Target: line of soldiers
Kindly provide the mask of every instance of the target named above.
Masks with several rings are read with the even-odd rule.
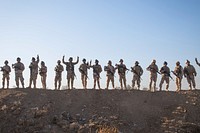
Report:
[[[167,92],[169,87],[170,77],[173,81],[173,79],[169,73],[172,72],[176,77],[176,83],[177,91],[181,91],[181,84],[183,76],[185,76],[189,85],[189,90],[192,90],[192,86],[195,90],[196,88],[195,77],[197,74],[195,69],[193,65],[191,65],[189,60],[186,61],[186,65],[184,68],[181,66],[179,61],[177,61],[174,71],[171,72],[166,60],[160,70],[156,64],[156,60],[153,60],[151,64],[145,69],[150,72],[150,76],[149,91],[156,91],[157,74],[163,75],[162,76],[159,86],[160,91],[162,90],[162,86],[165,81],[166,83],[166,90]],[[123,62],[123,59],[120,59],[120,63],[113,66],[111,61],[109,60],[107,66],[104,66],[104,71],[106,71],[107,80],[106,89],[108,89],[111,80],[113,89],[115,88],[114,81],[115,75],[115,71],[118,70],[119,79],[120,83],[121,89],[127,89],[126,82],[126,74],[129,70]],[[87,89],[88,69],[93,68],[93,74],[94,84],[93,89],[96,89],[96,82],[99,89],[101,89],[100,84],[100,79],[101,79],[100,75],[102,71],[102,68],[98,60],[95,60],[95,64],[92,66],[92,61],[86,63],[86,59],[82,59],[83,63],[79,67],[79,71],[81,75],[82,84],[84,89]],[[47,67],[45,65],[44,61],[41,61],[41,67],[38,66],[40,60],[38,54],[36,60],[35,57],[32,57],[32,60],[29,66],[30,70],[30,77],[29,86],[26,88],[31,88],[32,82],[35,89],[36,87],[36,83],[38,72],[41,77],[42,86],[45,90],[46,88]],[[74,67],[79,61],[79,57],[77,57],[77,61],[73,63],[73,59],[74,58],[70,57],[67,63],[65,60],[65,56],[62,57],[62,63],[66,65],[67,77],[67,85],[68,89],[74,89],[74,79],[76,76],[74,71]],[[22,63],[20,58],[18,56],[16,64],[12,64],[12,67],[15,71],[15,79],[17,88],[19,88],[19,81],[21,81],[22,88],[24,88],[24,83],[23,72],[25,68],[23,63]],[[143,74],[143,70],[138,61],[136,61],[134,66],[130,68],[133,73],[132,88],[135,88],[135,82],[137,85],[137,89],[140,90],[140,84],[142,79],[141,77]],[[62,78],[62,72],[64,71],[64,67],[61,64],[61,60],[58,60],[55,69],[55,77],[54,81],[56,90],[60,90]],[[11,71],[11,67],[8,64],[7,60],[3,63],[6,65],[0,68],[3,73],[3,77],[2,88],[5,89],[5,79],[7,82],[7,88],[9,88],[9,82],[10,78],[9,75]],[[200,64],[195,57],[196,64],[200,66]],[[153,88],[152,86],[153,83]]]

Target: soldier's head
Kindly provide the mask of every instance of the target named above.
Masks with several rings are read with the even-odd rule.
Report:
[[[41,61],[41,66],[45,66],[45,62],[43,61]]]
[[[152,61],[152,64],[156,64],[156,60],[154,58]]]
[[[139,63],[137,60],[135,63],[136,66],[140,64]]]
[[[178,62],[177,60],[176,65],[179,66],[180,64],[179,60]]]
[[[168,66],[166,65],[168,64],[165,60],[163,64],[164,66]]]
[[[96,64],[100,63],[99,62],[96,58],[95,63]]]
[[[190,61],[188,60],[186,60],[186,65],[190,65]]]
[[[73,58],[71,56],[69,59],[69,62],[72,62],[73,60]]]
[[[8,61],[6,59],[4,63],[6,66],[8,63]]]
[[[32,57],[32,62],[35,62],[35,57]]]
[[[17,62],[20,62],[21,60],[22,59],[18,57],[17,60]]]
[[[122,65],[123,63],[123,59],[120,59],[119,63],[120,62]]]
[[[86,59],[84,57],[82,61],[84,62],[82,63],[86,63]]]
[[[60,66],[61,62],[59,59],[57,62]]]
[[[108,62],[108,65],[112,65],[112,61],[110,59]]]

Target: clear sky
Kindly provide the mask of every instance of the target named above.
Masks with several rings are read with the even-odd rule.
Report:
[[[103,68],[107,64],[108,60],[112,60],[113,65],[119,62],[119,59],[123,58],[126,65],[129,69],[137,59],[144,70],[144,74],[142,77],[142,87],[148,87],[149,79],[149,73],[146,69],[153,59],[157,59],[157,64],[160,69],[164,61],[167,61],[171,70],[175,68],[175,62],[179,60],[184,67],[186,59],[190,60],[192,65],[194,65],[198,73],[196,81],[200,81],[200,68],[195,63],[194,58],[197,57],[200,61],[200,1],[198,0],[55,0],[0,0],[0,46],[1,51],[0,60],[1,66],[4,65],[4,61],[7,59],[10,65],[16,62],[16,58],[20,56],[26,68],[24,72],[25,84],[28,87],[29,75],[29,65],[33,56],[40,55],[40,59],[44,61],[48,68],[48,76],[47,80],[48,88],[54,88],[54,77],[55,75],[54,68],[58,59],[61,59],[64,54],[67,61],[69,57],[73,57],[75,62],[77,56],[80,56],[80,62],[75,66],[77,78],[75,81],[75,87],[78,88],[82,87],[78,68],[84,57],[88,60],[93,60],[98,59]],[[88,88],[93,88],[92,70],[89,70]],[[102,71],[101,78],[101,82],[102,88],[105,88],[106,82],[106,73]],[[14,70],[11,71],[11,86],[15,86]],[[127,76],[128,84],[131,84],[132,74],[130,71]],[[63,74],[63,80],[62,85],[66,85],[66,70]],[[170,90],[174,90],[175,82],[170,82]],[[116,72],[115,85],[119,86],[118,76]],[[185,77],[183,83],[184,89],[188,87]],[[40,78],[38,75],[38,87],[41,87]],[[157,86],[161,80],[159,75]],[[197,88],[200,88],[200,83],[197,83]]]

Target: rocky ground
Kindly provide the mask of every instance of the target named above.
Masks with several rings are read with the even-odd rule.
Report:
[[[200,133],[200,91],[181,91],[180,93],[172,92],[154,92],[131,90],[74,90],[64,90],[60,91],[36,89],[10,89],[6,90],[0,90],[0,133],[176,133]]]

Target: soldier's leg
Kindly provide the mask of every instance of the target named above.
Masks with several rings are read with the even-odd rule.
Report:
[[[7,81],[7,90],[9,87],[9,81],[10,79],[9,74],[6,79]]]
[[[24,87],[24,79],[22,74],[21,73],[20,79],[22,86],[23,89]]]
[[[164,82],[164,77],[162,77],[159,85],[160,89],[161,92],[162,89],[162,85]]]
[[[151,89],[152,87],[152,81],[153,81],[152,77],[150,77],[149,90],[149,91],[153,90]]]
[[[138,90],[140,90],[140,84],[141,82],[139,78],[138,77],[137,82]]]
[[[2,83],[2,89],[4,89],[5,85],[5,76],[3,74]]]
[[[81,74],[81,77],[83,88],[85,88],[84,76],[85,75]]]
[[[120,79],[119,78],[121,89],[123,89],[122,78],[122,76],[119,77]]]
[[[194,76],[191,77],[193,88],[196,89],[196,85]]]
[[[123,77],[124,85],[125,89],[127,89],[126,82],[126,77],[125,76]]]
[[[182,78],[180,78],[179,81],[179,88],[181,91],[182,87]]]
[[[135,77],[133,77],[132,84],[132,89],[134,89],[135,85]]]
[[[176,91],[177,91],[181,90],[179,88],[179,78],[176,77],[176,89],[177,87]]]
[[[73,87],[74,83],[74,76],[72,76],[71,79],[71,89],[74,89],[74,85]]]
[[[166,84],[166,91],[168,91],[169,87],[169,77],[165,77],[166,79],[165,78]]]
[[[17,74],[16,73],[15,78],[17,88],[19,88],[19,75]]]
[[[59,90],[60,90],[61,84],[61,79],[59,79],[58,82],[59,82],[58,89]]]
[[[114,83],[114,76],[112,76],[111,79],[113,90],[115,88]]]
[[[156,89],[156,85],[157,79],[157,75],[155,75],[153,76],[154,86],[154,90],[153,90],[155,93]]]
[[[93,89],[96,89],[96,76],[94,79],[94,85]]]
[[[55,90],[57,90],[57,78],[56,76],[54,80]]]
[[[67,84],[69,90],[70,88],[70,78],[68,76],[67,80]]]
[[[31,88],[32,83],[33,79],[31,74],[29,81],[29,88]]]
[[[87,89],[87,76],[84,76],[84,80],[85,84],[84,82],[84,88]]]
[[[101,89],[100,84],[100,78],[98,76],[97,80],[98,88]]]
[[[33,79],[34,90],[35,88],[36,90],[36,79]]]
[[[189,90],[192,90],[191,80],[190,77],[187,77],[187,81],[189,85]]]
[[[110,78],[111,77],[107,76],[107,82],[106,89],[108,89],[110,80]]]

